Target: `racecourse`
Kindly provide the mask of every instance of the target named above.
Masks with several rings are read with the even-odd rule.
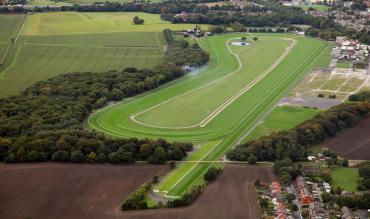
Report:
[[[211,59],[208,65],[158,89],[123,101],[96,112],[87,120],[90,127],[113,137],[163,138],[174,141],[191,141],[204,146],[191,155],[188,159],[215,161],[221,158],[238,140],[247,131],[254,127],[261,117],[268,112],[283,95],[312,67],[318,63],[327,50],[328,44],[319,40],[291,35],[258,34],[258,42],[249,41],[250,45],[245,47],[229,46],[228,41],[242,37],[241,33],[200,38],[199,42],[205,50],[210,51]],[[180,196],[192,186],[203,182],[203,175],[211,166],[217,164],[212,162],[206,163],[182,163],[155,187],[155,191],[164,194],[169,198],[176,198]],[[252,39],[252,35],[247,35],[248,39]]]

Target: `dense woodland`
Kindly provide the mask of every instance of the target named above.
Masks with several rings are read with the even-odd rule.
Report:
[[[134,139],[116,140],[108,139],[101,135],[83,129],[83,122],[94,109],[100,108],[112,101],[118,101],[153,89],[167,82],[182,76],[186,73],[182,70],[183,59],[187,60],[187,65],[199,65],[204,64],[209,60],[205,58],[199,61],[198,53],[208,58],[208,54],[198,47],[189,49],[187,46],[170,48],[170,52],[181,50],[182,54],[181,61],[174,59],[169,59],[164,63],[152,69],[143,69],[127,68],[122,71],[112,71],[104,73],[71,73],[55,77],[45,81],[39,82],[28,88],[19,95],[0,99],[0,161],[11,162],[34,162],[50,160],[65,162],[107,162],[116,163],[133,162],[137,160],[145,160],[149,162],[159,163],[168,160],[180,160],[185,156],[187,151],[192,150],[192,143],[169,143],[163,140],[142,140]],[[175,43],[171,42],[168,47]]]
[[[199,66],[203,64],[204,63],[208,62],[209,58],[210,58],[208,53],[202,52],[197,52],[201,50],[200,46],[196,43],[190,45],[187,41],[183,40],[175,40],[173,36],[173,35],[169,29],[165,29],[164,32],[165,37],[170,46],[168,48],[166,54],[167,60],[172,63],[179,66]],[[192,56],[187,55],[192,53]]]
[[[335,136],[336,134],[344,129],[351,127],[357,124],[362,120],[370,115],[370,104],[369,91],[365,91],[358,94],[351,96],[352,100],[355,96],[362,102],[353,102],[345,103],[335,106],[324,112],[290,130],[277,132],[237,146],[227,154],[228,158],[234,160],[247,161],[251,156],[255,157],[260,161],[271,161],[282,160],[288,158],[294,161],[299,161],[305,159],[307,156],[307,150],[309,147],[317,145],[323,142],[327,138]]]

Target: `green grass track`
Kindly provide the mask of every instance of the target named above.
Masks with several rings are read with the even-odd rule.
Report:
[[[244,126],[260,112],[265,110],[274,100],[279,99],[289,86],[301,77],[303,73],[307,71],[319,57],[321,53],[328,45],[318,40],[294,36],[297,43],[283,61],[266,76],[241,96],[234,101],[204,127],[197,126],[190,128],[184,128],[173,126],[166,128],[151,127],[150,124],[142,124],[132,120],[132,116],[185,93],[194,90],[228,74],[239,67],[235,57],[227,50],[226,45],[227,40],[240,36],[236,35],[223,35],[201,39],[200,44],[211,53],[211,59],[210,64],[193,75],[193,73],[153,91],[126,100],[94,113],[89,120],[89,126],[114,137],[165,138],[170,140],[191,141],[201,141],[224,138],[232,133],[240,126]],[[263,55],[271,52],[267,48],[252,51],[257,54],[255,59],[243,59],[244,53],[239,55],[244,65],[238,74],[248,74],[243,78],[247,78],[245,84],[257,77],[258,73],[243,71],[243,68],[259,68],[253,66]],[[213,104],[216,98],[207,98],[202,95],[202,105],[198,104],[198,93],[193,91],[195,100],[184,103],[179,99],[178,105],[190,110],[195,114],[200,110],[206,110],[204,106]],[[259,35],[260,41],[256,44],[272,44],[276,41],[281,41],[286,44],[279,35]],[[194,116],[183,110],[176,112],[178,117],[182,117],[182,121],[187,121],[183,117],[187,114],[189,119]],[[218,87],[222,96],[223,88],[228,89],[230,87]],[[276,56],[265,62],[272,64]],[[177,117],[166,111],[176,121]],[[154,121],[157,115],[155,111],[152,115]],[[253,47],[244,47],[247,50]],[[284,48],[280,48],[282,53]]]
[[[264,114],[268,112],[275,104],[308,70],[319,62],[328,50],[328,44],[319,40],[291,35],[265,34],[258,34],[259,41],[254,44],[244,47],[228,46],[229,41],[241,37],[240,33],[203,38],[199,41],[203,48],[210,52],[211,59],[208,65],[194,73],[189,74],[156,90],[126,100],[98,111],[93,114],[87,122],[90,127],[113,137],[164,138],[171,141],[188,141],[200,143],[209,142],[204,144],[200,149],[189,156],[188,160],[211,161],[219,160],[247,131],[254,127]],[[192,186],[198,183],[207,169],[216,163],[187,162],[180,165],[166,177],[154,189],[173,198],[180,196]],[[210,115],[215,115],[203,126],[198,124]]]

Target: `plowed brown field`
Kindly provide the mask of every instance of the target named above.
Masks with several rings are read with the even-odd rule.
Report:
[[[271,168],[258,166],[232,165],[228,165],[223,171],[218,179],[207,187],[202,195],[190,206],[185,208],[169,209],[161,209],[141,211],[133,211],[124,213],[122,218],[135,219],[229,219],[254,219],[259,218],[260,214],[254,185],[255,179],[260,179],[261,182],[270,183],[274,178],[274,176]]]
[[[61,218],[65,219],[74,218],[87,218],[91,219],[98,218],[163,219],[220,219],[231,218],[235,219],[258,218],[259,212],[254,185],[254,180],[259,179],[263,182],[270,183],[274,177],[271,167],[236,165],[230,165],[226,167],[218,179],[207,187],[202,195],[190,207],[173,209],[161,209],[121,212],[119,208],[125,196],[132,192],[141,184],[150,180],[153,176],[166,172],[166,166],[155,166],[151,165],[139,166],[86,165],[45,163],[43,164],[0,165],[0,218],[35,218],[52,219]]]
[[[370,160],[370,118],[366,119],[354,127],[347,130],[337,135],[337,136],[326,141],[324,144],[332,150],[336,152],[340,156],[348,159],[361,160]]]
[[[45,163],[40,164],[30,164],[0,165],[0,218],[9,219],[23,219],[27,218],[38,219],[101,218],[113,218],[109,215],[115,215],[119,210],[120,205],[125,197],[136,188],[143,183],[150,180],[153,176],[162,172],[166,171],[167,167],[150,165],[141,166],[137,165],[133,166],[92,165]]]

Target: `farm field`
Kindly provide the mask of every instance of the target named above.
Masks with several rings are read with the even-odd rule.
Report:
[[[12,58],[0,71],[0,98],[16,94],[38,81],[61,74],[77,72],[105,72],[111,70],[121,70],[126,67],[151,68],[162,62],[165,45],[162,30],[166,27],[166,23],[156,26],[155,31],[148,32],[147,27],[142,28],[146,32],[136,32],[140,29],[127,30],[133,26],[138,26],[131,24],[133,13],[91,13],[85,14],[73,12],[67,13],[53,13],[33,14],[28,16],[16,46],[12,52]],[[147,16],[148,22],[160,22],[159,15],[148,15],[144,13],[138,13],[143,17]],[[117,29],[109,25],[120,19],[124,19],[120,21],[126,28]],[[71,23],[75,18],[78,25],[76,26],[80,31],[70,29]],[[5,30],[0,39],[6,39],[13,34]],[[5,43],[0,40],[0,52],[4,47]],[[64,28],[69,31],[60,32],[58,28]],[[58,27],[56,32],[54,26]]]
[[[26,5],[39,6],[72,6],[73,4],[61,1],[44,0],[28,0],[26,4]]]
[[[0,165],[0,175],[1,179],[0,186],[0,206],[1,218],[11,218],[15,219],[28,218],[43,218],[47,219],[64,218],[117,218],[120,214],[119,207],[125,197],[143,183],[150,181],[153,176],[163,174],[167,168],[166,166],[147,165],[120,166],[108,165],[96,165],[43,163],[41,164],[32,164]]]
[[[163,49],[164,43],[161,33],[131,33],[127,35],[124,33],[110,33],[108,34],[74,35],[48,37],[46,36],[36,37],[24,36],[22,45],[20,45],[12,63],[7,69],[2,72],[3,79],[0,82],[0,96],[7,96],[18,93],[27,87],[38,81],[61,74],[76,72],[103,72],[111,70],[121,70],[125,67],[152,68],[163,61]]]
[[[341,187],[342,189],[346,191],[353,192],[357,191],[357,182],[359,177],[358,170],[357,168],[337,168],[333,170],[332,169],[331,175],[333,182],[334,185],[337,186]]]
[[[4,63],[5,56],[11,45],[11,39],[15,39],[17,35],[18,31],[22,24],[23,18],[24,20],[24,15],[14,14],[10,15],[0,14],[0,61],[0,65]]]
[[[160,16],[156,14],[152,14],[137,12],[96,12],[98,13],[91,12],[87,13],[77,12],[61,12],[55,13],[51,12],[49,13],[42,13],[34,14],[27,19],[26,23],[26,27],[24,31],[24,35],[58,35],[79,34],[117,32],[161,32],[165,29],[168,28],[172,30],[184,30],[194,28],[195,24],[174,24],[160,19]],[[143,25],[133,25],[132,20],[136,15],[146,21]],[[204,30],[208,29],[208,25],[201,25]]]
[[[92,4],[96,2],[106,2],[106,1],[92,0],[65,0],[65,2],[71,3],[75,4],[86,5]],[[107,3],[108,2],[117,3],[115,2],[122,3],[133,2],[131,1],[133,0],[107,0]],[[161,0],[151,0],[149,1],[154,3],[158,2],[161,2]]]
[[[199,42],[211,55],[211,61],[207,66],[174,82],[168,84],[156,90],[130,99],[96,112],[87,122],[90,127],[115,137],[164,138],[169,140],[184,141],[190,141],[204,145],[210,148],[208,153],[199,156],[201,161],[211,161],[206,163],[195,162],[182,164],[156,186],[155,190],[169,198],[177,198],[193,185],[198,183],[205,171],[224,155],[229,148],[259,121],[262,116],[269,111],[281,97],[303,74],[309,70],[324,53],[328,45],[322,41],[299,37],[294,35],[282,35],[260,34],[258,42],[245,47],[229,46],[228,42],[236,38],[240,38],[241,34],[231,34],[205,38],[201,38]],[[214,145],[210,147],[209,141]],[[193,153],[205,153],[197,151]]]
[[[262,183],[270,184],[272,181],[276,180],[273,172],[272,167],[239,165],[227,165],[217,180],[209,185],[198,199],[196,199],[194,203],[188,207],[171,209],[161,209],[126,212],[122,218],[129,219],[133,218],[138,219],[160,219],[164,218],[189,219],[202,219],[206,218],[219,219],[231,218],[235,219],[256,218],[260,218],[259,207],[257,202],[256,191],[254,185],[255,180],[259,178]]]
[[[206,218],[223,219],[229,217],[234,219],[255,218],[259,209],[255,194],[254,181],[259,178],[262,183],[271,183],[275,178],[272,168],[260,166],[228,165],[216,181],[206,188],[202,195],[190,207],[171,209],[159,209],[140,211],[132,211],[122,212],[118,209],[125,196],[132,192],[141,184],[151,180],[152,176],[163,174],[166,170],[166,166],[143,165],[129,166],[97,165],[43,163],[41,164],[32,164],[0,165],[0,175],[2,179],[0,183],[0,208],[3,218],[43,218],[47,219],[62,218],[101,219],[99,218],[146,219],[166,218],[201,219]],[[214,209],[207,212],[203,209]]]
[[[319,11],[325,11],[329,9],[329,7],[324,5],[298,5],[298,7],[299,7],[306,11],[311,8],[313,8]]]
[[[277,131],[283,130],[287,130],[293,128],[303,122],[314,117],[314,116],[320,112],[320,110],[309,108],[299,107],[286,105],[284,106],[279,106],[274,109],[248,136],[245,141],[250,141],[248,140],[256,139],[264,135]]]
[[[323,143],[332,150],[336,152],[338,156],[353,160],[370,160],[370,138],[369,134],[370,130],[370,117],[369,119],[364,120],[354,127],[344,131],[333,138],[329,139]]]

